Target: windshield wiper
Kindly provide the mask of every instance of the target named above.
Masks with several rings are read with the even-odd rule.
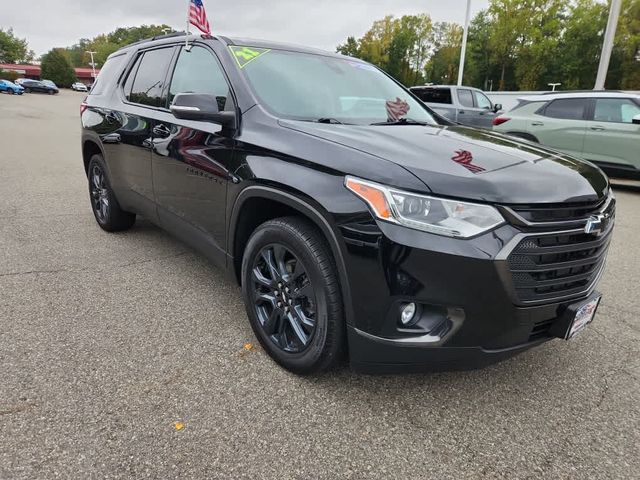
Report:
[[[316,120],[317,123],[332,124],[346,124],[334,118],[328,117],[324,117]]]
[[[398,125],[416,125],[427,126],[431,124],[410,119],[402,118],[401,119],[392,121],[378,122],[373,123],[369,125],[375,126]]]

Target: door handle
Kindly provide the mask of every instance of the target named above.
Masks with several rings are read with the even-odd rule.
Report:
[[[153,129],[153,132],[154,136],[161,138],[167,138],[171,133],[171,131],[166,125],[162,124],[158,124],[160,125],[156,125]]]
[[[461,110],[457,113],[461,114],[465,114],[465,111],[463,110]]]
[[[544,126],[544,123],[543,122],[535,121],[530,123],[532,124],[530,125],[535,126]]]
[[[590,130],[595,131],[603,131],[606,129],[602,126],[596,125],[597,126],[592,126],[591,125]]]

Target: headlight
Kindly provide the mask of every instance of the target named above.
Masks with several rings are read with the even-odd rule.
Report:
[[[366,202],[378,218],[382,220],[403,225],[410,228],[447,236],[463,238],[469,238],[493,229],[506,222],[500,213],[493,207],[486,205],[443,199],[401,191],[393,188],[347,176],[345,183],[346,187]]]

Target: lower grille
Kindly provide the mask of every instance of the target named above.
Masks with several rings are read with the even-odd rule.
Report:
[[[612,221],[604,235],[598,236],[578,231],[533,234],[520,241],[507,258],[517,298],[525,303],[548,301],[582,295],[593,287],[604,267],[607,252],[609,245],[613,223]]]

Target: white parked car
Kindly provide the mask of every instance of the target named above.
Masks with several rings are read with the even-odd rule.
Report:
[[[88,92],[88,89],[86,85],[80,82],[75,82],[77,83],[72,84],[71,88],[75,91],[86,92]]]

